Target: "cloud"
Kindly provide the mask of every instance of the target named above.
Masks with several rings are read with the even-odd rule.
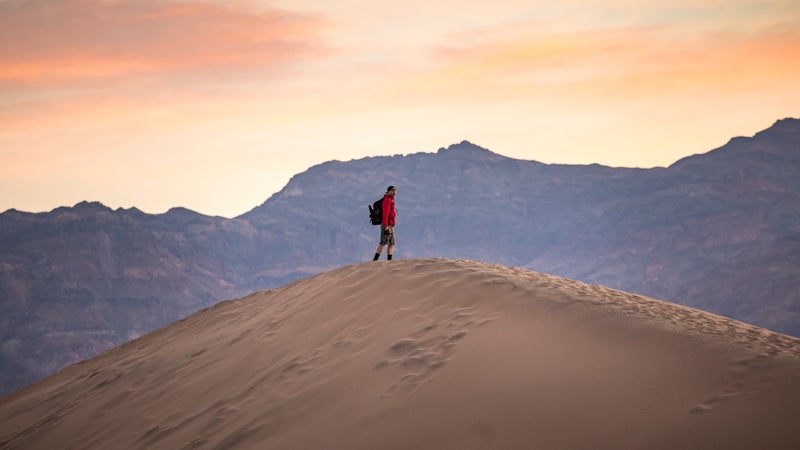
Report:
[[[551,95],[561,92],[573,98],[581,95],[627,97],[688,89],[743,88],[758,83],[785,82],[800,75],[800,28],[793,22],[770,21],[760,27],[736,28],[727,27],[700,29],[680,23],[662,24],[655,26],[625,26],[585,29],[560,29],[536,22],[518,23],[515,28],[476,30],[448,37],[433,53],[434,65],[398,83],[399,98],[408,98],[408,91],[420,90],[425,97],[436,91],[456,97],[468,91],[472,97],[497,98],[513,98],[540,93]]]
[[[90,83],[127,77],[200,76],[249,70],[274,70],[296,61],[315,57],[324,51],[314,35],[322,25],[319,17],[278,10],[256,10],[235,2],[215,3],[201,1],[135,0],[27,0],[0,2],[0,84],[21,86],[58,86],[63,84]]]
[[[256,7],[242,1],[172,0],[0,0],[0,139],[27,139],[55,129],[91,129],[92,134],[100,127],[122,126],[143,132],[144,127],[162,127],[177,121],[197,120],[210,115],[224,115],[233,103],[255,96],[250,88],[275,91],[306,64],[322,59],[331,52],[321,36],[328,25],[322,15]]]

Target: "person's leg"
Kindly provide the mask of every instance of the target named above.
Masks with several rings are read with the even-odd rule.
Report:
[[[387,233],[387,227],[383,223],[380,227],[380,231],[379,244],[376,250],[373,261],[377,261],[379,259],[383,249],[387,244],[391,246],[393,243],[388,240],[393,236]]]
[[[393,230],[392,231],[387,237],[385,242],[388,246],[387,253],[387,258],[388,260],[392,260],[393,256],[393,252],[395,244],[395,236]]]

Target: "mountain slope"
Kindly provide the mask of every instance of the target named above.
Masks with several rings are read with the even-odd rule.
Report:
[[[284,286],[218,305],[57,374],[0,400],[0,447],[84,449],[129,448],[287,448],[365,449],[593,448],[794,449],[800,436],[795,413],[800,394],[800,341],[711,314],[622,292],[523,270],[469,261],[433,259],[409,259],[347,266]]]
[[[246,292],[234,285],[243,283],[236,275],[240,270],[231,263],[231,242],[248,234],[247,224],[220,220],[177,208],[156,217],[134,209],[113,211],[99,204],[83,202],[72,208],[60,208],[45,214],[30,214],[11,211],[0,216],[0,338],[3,343],[0,354],[0,388],[5,392],[82,359],[141,335],[224,298],[229,298]]]

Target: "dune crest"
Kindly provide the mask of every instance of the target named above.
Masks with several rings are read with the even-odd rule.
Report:
[[[211,448],[340,449],[633,448],[794,448],[800,437],[795,415],[800,396],[800,340],[721,317],[644,297],[515,268],[463,260],[411,259],[353,265],[215,306],[74,366],[0,400],[0,448],[131,448],[154,449]]]

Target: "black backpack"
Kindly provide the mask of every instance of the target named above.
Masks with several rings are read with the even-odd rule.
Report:
[[[368,205],[370,216],[370,221],[372,225],[380,225],[382,222],[382,207],[383,197],[372,204],[373,205]]]

